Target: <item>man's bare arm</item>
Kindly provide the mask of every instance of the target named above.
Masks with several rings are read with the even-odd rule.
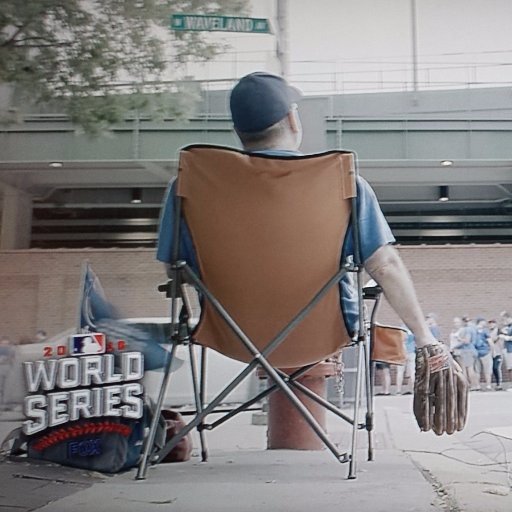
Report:
[[[390,305],[415,336],[416,346],[419,347],[436,342],[426,322],[410,275],[396,249],[390,244],[379,248],[365,263],[365,269],[380,286]]]

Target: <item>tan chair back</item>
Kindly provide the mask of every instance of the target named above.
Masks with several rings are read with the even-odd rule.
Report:
[[[372,343],[370,353],[370,360],[377,362],[381,362],[398,365],[404,365],[406,361],[405,342],[407,338],[407,330],[398,327],[383,325],[375,323],[371,328],[372,332]]]
[[[193,239],[203,282],[260,350],[264,348],[313,297],[318,290],[339,270],[343,243],[351,212],[351,199],[356,193],[353,153],[335,151],[300,157],[272,157],[213,146],[190,146],[180,152],[177,194],[182,197],[182,209]],[[339,286],[334,286],[326,295],[268,358],[275,367],[287,368],[322,361],[350,342],[341,313]],[[209,303],[205,300],[206,306],[194,337],[198,342],[232,358],[243,361],[251,361],[251,355]]]

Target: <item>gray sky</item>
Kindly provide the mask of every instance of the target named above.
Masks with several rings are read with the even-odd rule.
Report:
[[[404,82],[412,82],[411,0],[289,0],[289,42],[291,78],[303,82],[304,89],[329,89],[335,85],[339,88],[364,90],[369,89],[404,88]],[[417,44],[418,78],[420,85],[429,87],[460,86],[468,82],[512,82],[512,0],[416,0],[417,18]],[[274,58],[275,37],[267,35],[223,35],[232,46],[232,52],[221,57],[217,62],[200,68],[191,67],[189,71],[205,78],[219,78],[239,76],[256,69],[277,70]],[[253,0],[252,16],[272,18],[275,11],[275,0]]]

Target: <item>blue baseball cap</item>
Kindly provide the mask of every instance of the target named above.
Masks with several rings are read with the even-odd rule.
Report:
[[[283,77],[263,72],[255,72],[242,77],[231,92],[230,101],[230,108],[234,126],[239,132],[251,133],[264,130],[284,118],[290,110],[291,105],[299,101],[302,95],[298,89],[289,85]]]

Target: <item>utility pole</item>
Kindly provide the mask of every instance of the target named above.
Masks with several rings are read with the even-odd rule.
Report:
[[[288,36],[288,0],[276,0],[276,54],[280,67],[280,73],[285,78],[289,78],[289,59]]]
[[[418,90],[418,67],[417,44],[417,27],[416,4],[416,0],[411,0],[411,27],[412,49],[413,83],[413,90],[415,94]]]

